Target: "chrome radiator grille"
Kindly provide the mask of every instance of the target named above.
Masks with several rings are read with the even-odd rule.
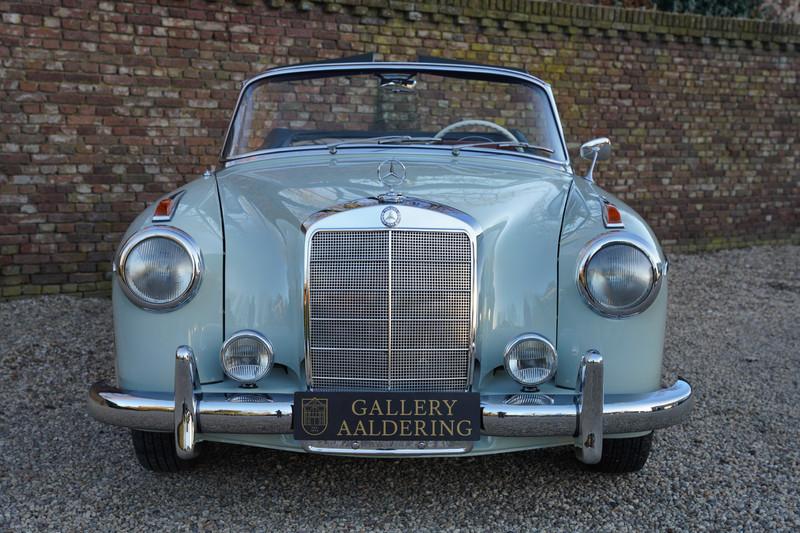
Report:
[[[472,240],[463,232],[404,230],[325,230],[316,232],[311,238],[308,261],[308,357],[310,385],[318,389],[354,389],[408,391],[454,391],[467,389],[470,380],[473,266]]]

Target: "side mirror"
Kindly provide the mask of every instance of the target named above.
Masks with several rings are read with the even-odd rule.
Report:
[[[589,141],[583,144],[580,149],[580,156],[584,159],[591,160],[591,165],[585,177],[588,181],[593,181],[593,171],[597,161],[610,158],[611,150],[611,143],[609,139],[604,137],[600,137]]]

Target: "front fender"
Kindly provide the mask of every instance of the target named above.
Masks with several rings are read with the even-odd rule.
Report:
[[[586,245],[601,234],[613,231],[605,228],[602,217],[602,197],[605,197],[620,209],[626,232],[633,233],[645,240],[664,259],[663,253],[651,229],[634,210],[595,185],[581,178],[576,178],[567,202],[560,243],[559,266],[559,308],[557,346],[559,357],[557,385],[574,388],[581,356],[591,349],[597,350],[603,355],[605,364],[604,381],[606,393],[640,393],[658,389],[660,385],[667,307],[667,276],[665,275],[658,295],[649,308],[640,314],[622,319],[607,318],[593,311],[580,294],[577,284],[578,265]]]
[[[114,275],[112,292],[116,351],[116,369],[118,385],[124,389],[164,392],[173,391],[175,348],[184,344],[192,346],[197,359],[199,375],[202,382],[220,381],[223,377],[219,361],[219,351],[223,341],[222,319],[223,255],[223,231],[215,178],[204,178],[192,182],[181,188],[184,192],[172,220],[163,224],[179,228],[189,234],[200,247],[205,266],[204,274],[197,292],[186,304],[172,311],[156,312],[142,309],[130,301],[121,289],[119,277]],[[142,228],[152,225],[153,203],[128,228],[122,242]]]

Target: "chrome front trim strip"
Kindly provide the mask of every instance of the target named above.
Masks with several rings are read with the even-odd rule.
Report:
[[[388,200],[383,196],[362,198],[329,207],[311,214],[302,223],[301,228],[304,233],[308,233],[309,229],[326,218],[337,214],[361,208],[391,205],[399,205],[423,209],[442,214],[455,218],[469,227],[474,235],[478,235],[483,231],[477,221],[469,215],[459,210],[449,206],[409,196],[398,195]],[[373,221],[364,221],[376,228],[381,228]],[[400,228],[404,227],[401,223]]]
[[[407,441],[395,444],[390,442],[372,441],[355,441],[331,443],[324,441],[307,441],[302,443],[303,449],[310,453],[317,453],[331,455],[347,455],[380,457],[393,456],[414,457],[460,455],[470,452],[473,448],[472,442],[457,443],[445,442]]]

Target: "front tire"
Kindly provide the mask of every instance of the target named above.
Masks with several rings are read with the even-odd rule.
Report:
[[[170,433],[162,433],[131,430],[133,446],[138,460],[142,467],[153,472],[166,473],[175,473],[192,467],[197,460],[186,460],[178,458],[175,448],[174,434]]]
[[[641,470],[647,462],[652,445],[653,433],[641,437],[610,439],[603,439],[602,457],[600,462],[589,467],[593,470],[608,473],[629,473]]]

